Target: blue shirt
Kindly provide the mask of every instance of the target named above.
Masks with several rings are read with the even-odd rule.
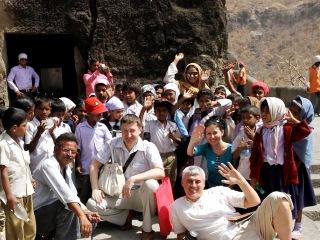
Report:
[[[208,182],[210,187],[220,186],[225,185],[220,181],[224,179],[220,174],[216,168],[219,164],[219,162],[227,165],[227,162],[231,162],[233,165],[232,151],[231,153],[232,144],[228,144],[225,153],[219,156],[215,154],[213,150],[212,151],[212,146],[208,143],[204,143],[206,144],[199,145],[195,147],[194,148],[194,156],[205,156],[207,161],[208,177]],[[218,158],[220,157],[219,161],[217,161],[217,156]]]

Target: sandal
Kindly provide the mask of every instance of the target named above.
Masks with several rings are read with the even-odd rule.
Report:
[[[153,230],[150,232],[146,232],[142,230],[141,239],[144,240],[153,240],[154,238],[154,231]]]

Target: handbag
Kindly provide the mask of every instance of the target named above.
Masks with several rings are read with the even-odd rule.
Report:
[[[111,157],[111,161],[107,163],[102,167],[98,181],[98,185],[99,189],[103,191],[106,194],[110,196],[119,196],[122,192],[123,187],[125,183],[125,179],[124,175],[125,171],[131,162],[136,152],[130,154],[129,158],[126,162],[124,167],[122,167],[120,163],[115,163],[114,161],[113,150],[110,144],[108,144],[110,148]]]
[[[169,235],[172,229],[172,224],[170,218],[171,206],[174,201],[170,179],[169,177],[162,178],[162,182],[159,187],[154,193],[157,204],[158,218],[158,220],[160,228],[160,234],[161,236],[165,236]]]

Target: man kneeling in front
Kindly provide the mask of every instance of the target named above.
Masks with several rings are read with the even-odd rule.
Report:
[[[277,192],[272,192],[261,204],[261,205],[247,221],[235,223],[230,218],[240,214],[236,212],[235,207],[242,208],[247,208],[255,206],[260,203],[260,199],[256,192],[239,172],[228,162],[228,166],[221,164],[219,167],[220,174],[226,178],[223,182],[227,184],[237,184],[243,192],[238,192],[226,187],[219,186],[204,190],[205,184],[205,174],[202,168],[195,166],[190,166],[184,169],[182,176],[182,183],[186,196],[178,199],[173,203],[171,210],[171,220],[173,224],[174,231],[177,235],[177,240],[181,240],[191,231],[196,232],[199,240],[214,239],[224,240],[255,239],[263,239],[270,240],[275,238],[276,233],[281,240],[291,240],[291,222],[292,216],[291,211],[293,207],[292,202],[288,194]]]

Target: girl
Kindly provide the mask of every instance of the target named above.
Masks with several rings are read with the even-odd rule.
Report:
[[[184,71],[184,76],[182,81],[179,81],[175,80],[175,76],[178,72],[177,66],[178,62],[182,60],[184,57],[184,53],[180,53],[175,55],[175,59],[174,60],[170,65],[168,69],[164,78],[164,82],[167,83],[176,83],[179,88],[180,92],[184,92],[190,90],[194,93],[194,98],[202,88],[205,88],[210,89],[206,82],[208,79],[210,75],[210,70],[207,70],[203,72],[201,67],[197,64],[195,63],[191,63],[187,65]]]
[[[315,206],[317,202],[314,191],[311,181],[310,172],[309,168],[313,159],[313,133],[310,133],[310,135],[303,139],[297,142],[293,143],[294,156],[298,170],[298,180],[299,178],[298,191],[297,204],[298,216],[296,219],[294,228],[292,234],[292,239],[301,239],[302,235],[302,227],[301,223],[302,217],[302,208],[310,206]],[[305,119],[311,128],[313,128],[310,125],[314,118],[314,109],[312,103],[307,99],[300,96],[296,96],[292,101],[290,106],[290,110],[295,118],[299,119],[301,121]]]
[[[224,185],[220,182],[223,178],[218,171],[218,166],[222,163],[226,164],[229,162],[233,163],[232,155],[231,151],[232,145],[227,143],[222,140],[226,126],[225,120],[220,117],[213,117],[206,121],[204,126],[202,125],[197,126],[192,133],[190,141],[188,146],[187,153],[190,156],[199,156],[201,155],[206,157],[207,161],[208,177],[208,181],[209,187],[219,186]],[[197,142],[203,140],[204,136],[208,142],[201,145],[195,146]]]
[[[260,107],[263,126],[259,129],[257,131],[254,138],[254,143],[250,158],[250,175],[252,188],[255,188],[257,183],[259,183],[265,191],[266,195],[275,191],[285,192],[291,195],[294,206],[293,213],[293,218],[297,218],[297,192],[298,176],[297,169],[294,158],[292,143],[299,141],[308,136],[311,132],[311,131],[306,120],[298,121],[292,114],[290,110],[286,113],[286,109],[282,100],[274,97],[270,97],[263,100]]]

